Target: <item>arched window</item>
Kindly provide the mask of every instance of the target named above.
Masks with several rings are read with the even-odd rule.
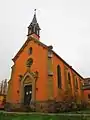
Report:
[[[37,34],[37,28],[35,28],[35,34]]]
[[[39,35],[39,31],[37,29],[37,35]]]
[[[40,33],[39,28],[38,30],[38,36]]]
[[[32,53],[32,47],[30,47],[28,53],[30,56]]]
[[[34,27],[32,25],[32,34],[34,31]]]
[[[33,30],[34,34],[36,31],[36,27],[34,25]]]
[[[31,33],[31,28],[32,27],[28,28],[28,35],[32,34]]]
[[[68,84],[71,84],[71,79],[69,71],[68,74]]]
[[[78,81],[76,77],[75,82],[75,88],[78,89]]]
[[[61,69],[59,64],[57,67],[57,78],[58,84],[58,88],[61,88]]]

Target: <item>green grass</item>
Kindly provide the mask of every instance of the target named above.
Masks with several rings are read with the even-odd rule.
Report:
[[[50,114],[52,115],[44,114],[45,115],[39,114],[34,114],[36,113],[30,114],[24,114],[10,113],[5,113],[1,112],[0,115],[0,120],[90,120],[90,116],[79,115],[77,116],[69,115],[71,116],[67,115],[53,114],[54,115]]]

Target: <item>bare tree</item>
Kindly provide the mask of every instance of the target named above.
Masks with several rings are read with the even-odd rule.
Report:
[[[7,79],[3,80],[2,80],[0,84],[0,94],[5,94],[6,96],[7,92]]]

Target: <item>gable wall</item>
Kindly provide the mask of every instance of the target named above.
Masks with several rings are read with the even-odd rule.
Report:
[[[47,99],[47,90],[46,92],[47,88],[46,90],[47,86],[47,52],[46,48],[44,48],[38,44],[33,41],[30,41],[28,44],[21,53],[15,62],[14,66],[13,70],[14,69],[11,76],[12,76],[11,81],[12,79],[12,90],[10,100],[15,103],[19,102],[20,98],[19,92],[18,94],[17,91],[20,91],[20,84],[19,75],[25,75],[23,74],[27,71],[26,62],[28,58],[32,58],[33,59],[33,63],[31,67],[31,71],[33,72],[38,71],[39,75],[39,77],[36,83],[36,89],[37,87],[36,94],[36,100],[43,100]],[[28,55],[28,50],[31,46],[32,48],[32,55]]]

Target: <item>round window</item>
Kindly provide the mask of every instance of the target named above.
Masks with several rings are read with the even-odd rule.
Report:
[[[31,58],[30,57],[27,61],[26,65],[28,66],[26,67],[31,67],[31,66],[33,63],[33,59]]]

